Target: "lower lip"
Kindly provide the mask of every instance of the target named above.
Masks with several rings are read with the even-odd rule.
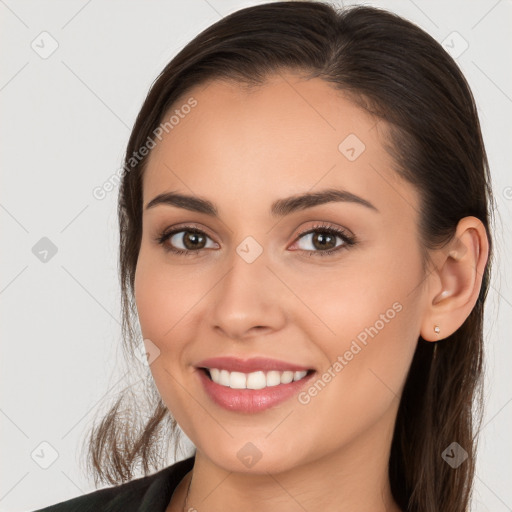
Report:
[[[243,413],[254,413],[266,410],[279,404],[289,399],[295,395],[309,382],[316,372],[312,372],[301,380],[292,382],[287,384],[281,384],[257,390],[247,389],[235,389],[220,385],[212,381],[204,370],[198,369],[199,377],[208,396],[218,405],[228,410]]]

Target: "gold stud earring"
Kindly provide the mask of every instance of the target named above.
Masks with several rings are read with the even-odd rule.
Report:
[[[434,328],[434,332],[437,334],[441,333],[440,332],[440,327],[437,325],[435,325]]]

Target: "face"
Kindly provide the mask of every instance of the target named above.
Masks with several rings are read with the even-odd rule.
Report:
[[[373,439],[390,439],[401,392],[419,336],[424,297],[417,211],[420,199],[414,187],[399,178],[383,145],[383,126],[321,79],[304,80],[293,74],[282,74],[249,91],[233,83],[218,81],[192,89],[188,95],[197,101],[152,150],[143,182],[143,232],[135,279],[135,297],[141,327],[150,355],[152,375],[164,402],[197,449],[213,463],[230,471],[281,471],[363,446],[371,453]],[[150,201],[171,192],[212,202],[215,214],[183,200]],[[316,201],[281,201],[286,198],[297,198],[305,194],[318,194]],[[342,193],[321,196],[326,189]]]

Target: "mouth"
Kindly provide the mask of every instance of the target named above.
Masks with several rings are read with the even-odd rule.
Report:
[[[209,380],[223,387],[234,389],[246,389],[259,390],[292,383],[300,381],[306,378],[316,371],[312,369],[295,371],[289,370],[283,371],[273,370],[267,371],[259,370],[247,373],[216,368],[200,367],[198,369],[204,373]]]
[[[231,412],[250,414],[262,412],[275,407],[282,406],[300,392],[314,377],[316,370],[303,365],[288,361],[265,357],[253,357],[248,359],[232,356],[220,356],[202,360],[195,364],[196,373],[207,397],[215,404]]]

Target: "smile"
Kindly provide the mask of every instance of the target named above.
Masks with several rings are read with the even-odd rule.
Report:
[[[204,368],[210,378],[213,382],[222,386],[234,389],[252,389],[257,390],[289,383],[303,379],[308,374],[308,370],[300,371],[257,371],[249,373],[244,373],[235,371],[231,372],[227,370],[215,368]]]

